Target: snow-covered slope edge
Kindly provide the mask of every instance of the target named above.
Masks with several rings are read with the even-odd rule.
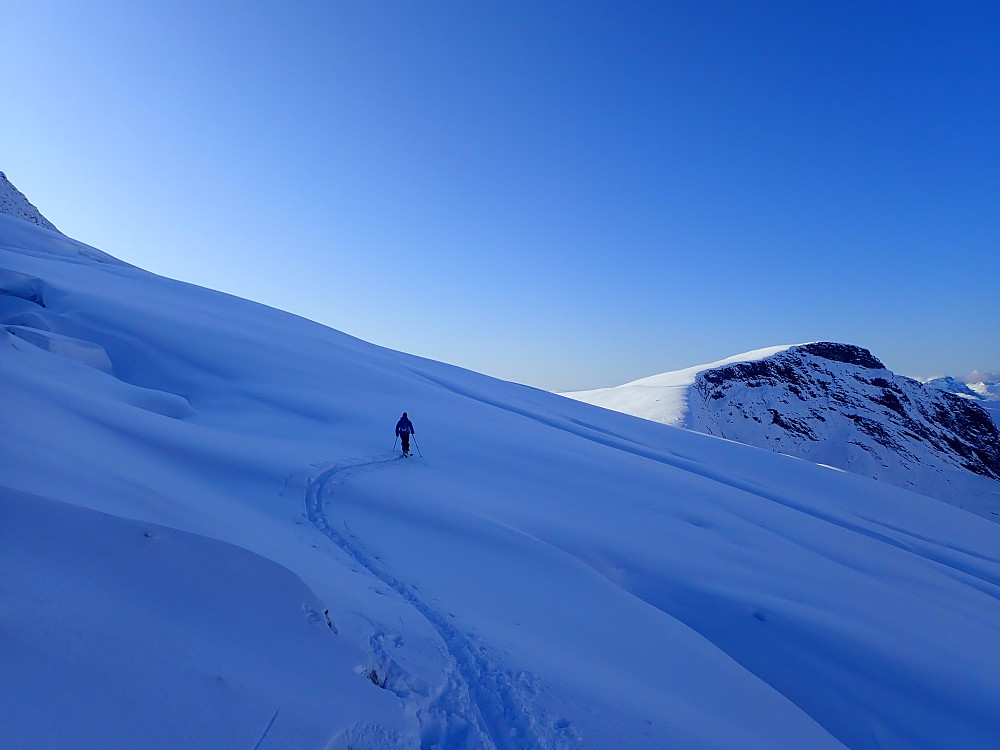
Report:
[[[764,348],[748,352],[710,363],[647,377],[618,386],[590,390],[561,393],[561,395],[587,403],[676,427],[688,427],[689,401],[690,390],[699,374],[705,371],[736,363],[755,362],[791,348],[787,345]]]
[[[0,213],[15,217],[53,231],[58,231],[54,225],[43,216],[40,212],[9,180],[4,173],[0,170]]]
[[[987,412],[975,403],[891,372],[867,350],[851,345],[820,342],[743,355],[731,361],[660,376],[620,387],[625,396],[616,402],[616,389],[569,395],[640,416],[654,411],[664,421],[709,434],[851,471],[932,496],[995,519],[1000,509],[1000,433]],[[683,401],[685,409],[664,409],[662,404]]]
[[[227,746],[260,745],[307,747],[319,735],[333,748],[670,748],[988,747],[1000,740],[1000,657],[993,647],[999,632],[1000,528],[950,506],[839,471],[641,420],[373,346],[291,315],[124,267],[61,252],[51,233],[0,216],[0,265],[21,289],[40,288],[43,294],[0,295],[0,380],[7,398],[0,447],[9,489],[76,507],[59,524],[86,527],[84,540],[45,546],[49,500],[29,502],[26,540],[57,572],[37,576],[25,565],[16,591],[1,587],[3,632],[32,633],[30,661],[3,652],[0,706],[11,702],[26,669],[97,677],[114,695],[130,689],[128,663],[158,639],[177,654],[181,667],[153,664],[158,705],[139,695],[127,709],[148,719],[144,730],[122,716],[123,706],[54,687],[18,705],[26,711],[0,721],[0,747],[33,746],[37,721],[87,715],[56,748],[85,746],[97,727],[109,727],[107,747],[212,746],[221,730],[205,726],[202,700],[226,708]],[[88,539],[111,540],[121,566],[162,565],[170,572],[143,593],[128,579],[121,586]],[[36,631],[65,589],[52,580],[75,568],[81,593],[78,627]],[[123,612],[140,630],[127,653],[98,648],[88,662],[84,637]],[[391,426],[404,408],[414,421],[423,459],[393,459]],[[267,663],[278,642],[301,658],[315,658],[330,686],[309,697],[314,673]],[[165,710],[191,719],[161,735],[148,729]],[[169,550],[150,545],[140,533],[153,525]],[[219,594],[198,596],[199,578]],[[227,656],[205,663],[213,647]],[[314,615],[328,609],[332,628]],[[210,686],[192,689],[206,673]]]

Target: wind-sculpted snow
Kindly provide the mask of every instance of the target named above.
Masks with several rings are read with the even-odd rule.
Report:
[[[268,727],[262,747],[323,747],[331,720],[348,724],[359,711],[392,723],[393,704],[372,687],[341,695],[328,675],[350,669],[364,654],[310,620],[320,603],[293,573],[247,551],[211,539],[101,513],[0,487],[0,554],[3,648],[0,657],[2,708],[0,748],[251,748]]]
[[[0,650],[0,705],[17,706],[18,721],[0,721],[0,747],[324,747],[330,750],[465,750],[487,748],[973,748],[1000,746],[1000,526],[946,504],[839,470],[617,413],[377,347],[277,310],[161,278],[94,254],[75,252],[70,239],[0,216],[0,278],[12,293],[0,298],[0,378],[5,396],[0,541],[2,631],[25,648]],[[404,409],[412,419],[423,457],[394,461],[392,428]],[[882,378],[877,368],[825,360]],[[104,693],[64,686],[109,686]],[[10,512],[24,497],[30,510]]]

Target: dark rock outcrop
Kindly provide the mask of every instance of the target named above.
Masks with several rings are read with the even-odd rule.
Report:
[[[958,467],[1000,481],[1000,432],[987,411],[973,401],[892,373],[866,349],[846,344],[820,342],[791,348],[761,360],[728,365],[701,372],[694,382],[691,406],[692,427],[707,433],[805,457],[821,457],[823,462],[871,475],[940,466]]]
[[[55,226],[42,215],[39,211],[9,180],[4,173],[0,171],[0,214],[6,214],[24,220],[53,231],[58,231]]]

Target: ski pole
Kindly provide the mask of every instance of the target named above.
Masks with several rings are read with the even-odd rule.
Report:
[[[422,453],[420,451],[419,446],[416,441],[415,438],[415,434],[411,434],[411,438],[412,438],[414,442],[414,446],[416,447],[418,454],[419,457],[422,457]]]
[[[394,440],[394,444],[393,447],[392,452],[395,452],[396,443],[398,440],[398,434]]]

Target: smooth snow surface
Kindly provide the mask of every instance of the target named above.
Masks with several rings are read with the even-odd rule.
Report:
[[[675,427],[687,427],[690,409],[689,392],[699,373],[729,364],[757,361],[791,348],[788,346],[775,346],[752,351],[707,364],[654,375],[614,387],[564,393],[566,397]]]
[[[1000,527],[941,502],[810,463],[638,419],[374,346],[279,311],[128,268],[21,221],[0,216],[0,378],[5,398],[0,501],[0,747],[359,748],[983,748],[1000,746]],[[423,457],[403,459],[391,451],[394,423],[407,410]]]

